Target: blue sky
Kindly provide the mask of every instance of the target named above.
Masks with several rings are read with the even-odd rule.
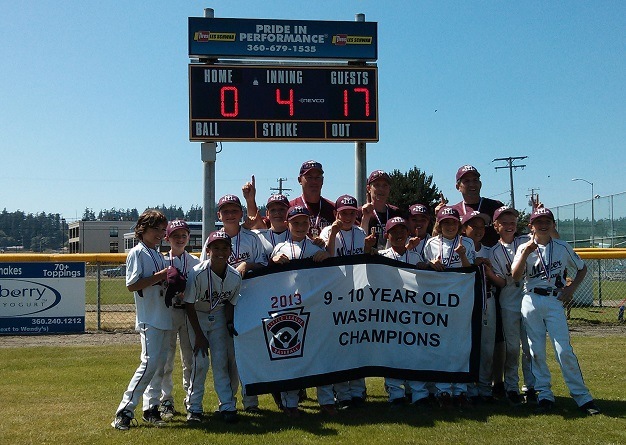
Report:
[[[0,4],[0,96],[1,208],[31,212],[59,212],[68,220],[81,216],[85,208],[138,208],[162,203],[187,208],[202,203],[202,167],[199,144],[188,141],[187,16],[202,16],[204,7],[214,7],[216,17],[327,20],[354,20],[355,13],[365,13],[367,21],[378,22],[380,142],[367,144],[367,170],[407,170],[415,165],[434,177],[435,183],[453,203],[461,198],[453,186],[456,168],[470,162],[483,174],[483,195],[509,201],[509,170],[495,170],[494,158],[529,156],[514,174],[517,208],[525,208],[530,187],[536,189],[548,207],[590,199],[590,185],[570,180],[576,176],[594,182],[594,191],[601,196],[626,190],[623,178],[626,167],[626,3],[622,1],[515,2],[493,1],[296,1],[292,0],[209,2],[156,0],[151,2],[23,1]],[[297,175],[301,162],[313,158],[323,163],[325,170],[324,196],[332,200],[344,193],[354,194],[354,143],[243,143],[227,142],[217,157],[216,197],[232,192],[241,196],[241,185],[255,173],[259,200],[263,204],[281,176],[293,197],[299,194]]]

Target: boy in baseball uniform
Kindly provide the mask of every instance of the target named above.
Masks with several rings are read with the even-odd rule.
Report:
[[[401,217],[393,217],[388,220],[385,226],[385,236],[391,246],[387,249],[378,251],[378,254],[388,258],[414,265],[418,265],[422,269],[426,269],[427,266],[420,254],[412,250],[407,249],[406,245],[409,234],[409,229],[407,221]],[[403,405],[409,396],[412,404],[417,407],[430,407],[429,396],[429,392],[425,382],[404,380],[395,378],[385,377],[385,388],[388,394],[390,403],[394,406]],[[405,393],[408,388],[410,396]]]
[[[135,227],[135,235],[140,241],[128,254],[126,264],[126,288],[134,294],[136,310],[136,320],[135,327],[140,333],[142,349],[140,357],[141,361],[130,382],[116,411],[116,416],[111,425],[118,430],[128,430],[133,422],[135,409],[143,393],[143,420],[155,426],[161,426],[165,424],[159,411],[160,402],[158,395],[144,392],[157,371],[163,368],[168,354],[170,332],[173,328],[171,310],[165,303],[165,295],[168,267],[163,256],[157,249],[166,234],[167,219],[161,212],[154,210],[146,210],[140,216]]]
[[[310,221],[310,213],[304,206],[293,206],[288,209],[287,219],[290,235],[287,240],[276,245],[271,254],[271,261],[276,264],[286,264],[293,260],[311,258],[316,262],[320,262],[330,257],[328,252],[314,244],[308,236]],[[321,410],[328,415],[336,415],[337,413],[334,402],[333,385],[324,385],[317,388],[317,397]],[[299,390],[281,391],[282,406],[288,417],[300,417],[298,406],[300,397]]]
[[[184,220],[177,219],[168,223],[165,238],[169,243],[171,247],[170,251],[165,255],[166,263],[170,266],[168,274],[168,281],[172,281],[171,276],[182,283],[182,287],[173,292],[174,285],[166,291],[166,300],[169,294],[172,301],[167,303],[172,305],[171,314],[173,326],[173,330],[169,332],[169,342],[167,359],[164,367],[158,370],[146,391],[156,397],[160,397],[161,403],[160,407],[161,417],[167,421],[175,415],[173,391],[173,380],[172,376],[174,365],[174,358],[176,350],[177,336],[180,343],[180,352],[183,370],[183,388],[186,395],[188,390],[191,370],[193,359],[192,349],[187,329],[187,318],[183,301],[184,284],[191,269],[200,262],[196,257],[188,253],[185,249],[188,244],[190,235],[190,228]]]
[[[320,235],[326,244],[326,250],[334,257],[371,253],[376,241],[376,237],[374,233],[367,235],[363,229],[356,224],[358,209],[357,199],[349,195],[342,195],[335,201],[335,220],[331,225],[324,228]],[[346,382],[338,383],[334,385],[339,405],[343,409],[363,404],[366,396],[365,378]]]
[[[184,300],[191,327],[189,335],[194,348],[194,364],[187,398],[188,422],[202,422],[203,408],[202,402],[209,363],[209,357],[207,353],[207,345],[210,350],[215,390],[218,396],[220,414],[225,421],[231,423],[237,421],[236,403],[229,373],[228,351],[229,335],[236,335],[233,322],[234,306],[237,302],[241,285],[241,274],[227,263],[232,251],[230,235],[222,231],[215,231],[209,235],[206,245],[208,259],[193,268],[188,279]]]
[[[267,266],[268,260],[262,243],[258,235],[240,225],[243,215],[243,209],[239,198],[235,195],[228,195],[222,196],[218,202],[218,217],[223,224],[223,231],[231,237],[232,249],[228,261],[229,265],[237,269],[243,278],[247,271]],[[233,388],[233,394],[237,393],[239,386],[239,378],[235,361],[234,344],[232,337],[228,337],[228,345],[229,369],[231,377],[231,384]],[[258,405],[258,396],[248,396],[242,393],[242,398],[244,409],[249,412],[256,413],[260,412]],[[200,258],[203,262],[208,256],[205,242],[205,249]],[[223,312],[216,312],[215,317],[223,316]]]
[[[495,298],[492,286],[496,279],[489,257],[491,249],[481,243],[485,233],[485,228],[490,222],[489,216],[480,212],[474,211],[467,213],[461,217],[463,234],[474,242],[475,250],[475,264],[484,267],[486,283],[485,288],[486,294],[483,303],[481,338],[481,347],[478,384],[469,384],[468,389],[471,400],[491,403],[495,401],[492,394],[492,374],[496,329],[496,317]]]
[[[287,222],[287,212],[289,208],[289,201],[284,195],[280,194],[270,195],[267,201],[266,208],[266,215],[271,224],[269,229],[252,230],[258,234],[265,249],[268,259],[271,258],[271,254],[274,249],[279,243],[287,241],[290,235]]]
[[[366,188],[367,203],[362,206],[361,211],[362,215],[361,222],[361,228],[368,234],[376,234],[376,246],[379,250],[384,249],[387,245],[387,241],[385,237],[385,225],[390,218],[403,216],[399,208],[388,203],[389,196],[391,189],[391,179],[389,175],[382,170],[375,170],[368,176]]]
[[[520,348],[522,352],[522,372],[526,389],[526,402],[536,402],[535,382],[531,369],[531,360],[527,337],[522,321],[521,310],[521,303],[523,295],[521,284],[514,281],[510,271],[517,248],[521,245],[529,241],[530,237],[526,235],[516,236],[516,231],[519,212],[513,208],[506,206],[502,206],[494,212],[494,227],[500,238],[498,243],[491,249],[490,258],[496,278],[495,284],[500,288],[499,298],[501,307],[502,327],[506,347],[504,369],[504,382],[506,397],[510,405],[517,406],[521,404],[522,400],[519,393],[519,372]]]
[[[437,271],[442,271],[447,268],[460,267],[470,267],[475,261],[475,247],[472,239],[461,236],[461,224],[459,212],[455,208],[444,206],[438,210],[434,232],[438,234],[428,239],[424,248],[424,260],[430,263],[430,267]],[[442,383],[435,384],[437,391],[436,396],[440,406],[446,408],[454,404],[462,407],[468,405],[466,383]]]
[[[573,294],[585,277],[587,270],[586,265],[566,242],[550,237],[556,223],[552,213],[548,208],[536,208],[530,216],[530,224],[533,236],[528,242],[518,247],[512,266],[512,276],[514,281],[523,281],[524,291],[521,311],[529,342],[532,359],[532,371],[535,378],[535,388],[538,392],[538,402],[537,413],[546,413],[553,410],[555,399],[551,389],[551,377],[546,360],[546,330],[550,336],[564,380],[572,396],[580,409],[588,415],[600,414],[589,391],[585,385],[578,361],[570,342],[569,332],[563,306],[571,301]],[[565,273],[568,266],[577,269],[576,275],[566,287]]]

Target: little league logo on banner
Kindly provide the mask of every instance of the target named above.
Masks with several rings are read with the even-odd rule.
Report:
[[[309,314],[304,312],[304,308],[301,307],[294,310],[288,309],[274,314],[270,313],[268,318],[263,319],[263,328],[270,356],[270,360],[277,360],[298,357],[302,357],[304,349],[304,344]]]
[[[326,260],[322,263],[314,263],[310,260],[293,261],[287,265],[267,268],[244,280],[241,295],[235,308],[235,326],[240,335],[235,338],[235,351],[240,377],[249,395],[324,385],[369,376],[385,376],[403,379],[425,381],[466,382],[475,381],[478,372],[483,300],[482,290],[482,276],[477,268],[452,269],[445,272],[420,271],[407,264],[382,257],[361,255]]]

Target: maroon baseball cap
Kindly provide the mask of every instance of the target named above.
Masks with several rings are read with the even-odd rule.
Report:
[[[519,217],[519,212],[515,209],[511,207],[507,206],[502,206],[497,209],[496,209],[494,213],[493,220],[495,221],[503,214],[509,213],[514,215],[515,217]]]
[[[470,165],[463,165],[457,170],[456,177],[456,181],[458,182],[465,174],[470,173],[474,173],[479,177],[480,177],[480,173],[478,171],[474,166]]]
[[[301,167],[299,176],[302,176],[309,172],[310,170],[315,169],[319,170],[322,174],[324,174],[323,167],[322,169],[322,164],[318,162],[313,160],[309,160],[309,161],[304,162]]]
[[[389,183],[391,183],[391,179],[390,177],[385,171],[381,170],[374,170],[369,176],[367,180],[367,185],[369,185],[379,179],[384,179]]]
[[[536,208],[531,214],[530,219],[530,223],[532,223],[537,218],[546,216],[550,218],[554,221],[554,217],[552,212],[547,208],[543,207],[539,207],[541,208]]]
[[[463,215],[461,218],[461,222],[462,224],[466,224],[467,223],[473,219],[477,218],[481,218],[485,222],[485,226],[489,224],[491,220],[489,216],[487,214],[477,211],[473,211]]]
[[[222,230],[218,230],[220,231],[215,231],[210,233],[207,241],[206,247],[209,247],[213,242],[221,240],[228,241],[226,242],[231,243],[231,238],[227,233]]]
[[[289,206],[289,201],[286,196],[285,196],[281,194],[273,194],[268,198],[267,202],[266,207],[269,207],[270,204],[277,204],[282,205],[288,208]]]
[[[301,216],[310,216],[310,213],[306,207],[302,206],[293,206],[288,209],[287,218],[288,221],[291,220],[296,217]]]
[[[393,228],[399,225],[401,225],[407,228],[408,231],[408,225],[405,219],[401,217],[393,217],[388,220],[385,226],[385,230],[387,233]]]
[[[430,218],[430,212],[429,210],[425,205],[421,204],[415,204],[409,207],[409,214],[412,215],[423,215],[429,218]]]
[[[453,219],[459,221],[460,221],[460,216],[458,211],[452,207],[450,206],[445,206],[441,208],[440,208],[437,214],[437,222],[440,222],[446,219]]]
[[[349,195],[342,195],[336,200],[335,205],[335,210],[338,212],[347,209],[351,209],[358,210],[358,204],[357,199]]]
[[[183,229],[187,231],[189,234],[190,230],[188,224],[183,220],[179,219],[175,219],[177,220],[170,221],[167,226],[166,231],[166,236],[168,237],[175,231],[179,229]]]
[[[221,208],[221,207],[227,204],[235,204],[239,206],[240,207],[242,207],[241,203],[238,197],[234,195],[229,194],[222,196],[218,202],[218,212]]]

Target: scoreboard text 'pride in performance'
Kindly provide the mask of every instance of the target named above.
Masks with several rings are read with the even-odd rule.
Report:
[[[368,66],[294,66],[272,65],[262,66],[193,65],[189,66],[190,92],[190,141],[378,141],[377,68]]]

